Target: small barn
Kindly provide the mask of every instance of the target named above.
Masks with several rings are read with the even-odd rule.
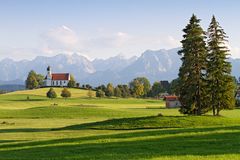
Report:
[[[181,106],[181,104],[177,96],[165,96],[164,98],[166,106],[166,108],[176,108]]]

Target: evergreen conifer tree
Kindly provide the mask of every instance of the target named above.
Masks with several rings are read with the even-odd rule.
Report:
[[[234,80],[232,76],[231,75],[231,66],[230,62],[227,61],[227,56],[229,55],[229,51],[227,47],[226,46],[227,38],[226,34],[222,28],[216,20],[216,19],[213,15],[210,25],[208,29],[208,53],[207,57],[208,61],[207,66],[207,77],[209,92],[208,91],[210,102],[211,102],[209,107],[213,110],[213,115],[219,115],[220,110],[228,108],[233,108],[235,103],[234,98]]]
[[[181,61],[182,59],[182,65],[179,70],[179,88],[180,100],[182,105],[180,111],[180,112],[184,114],[191,114],[200,115],[206,112],[204,108],[206,104],[204,100],[206,96],[206,84],[205,80],[206,74],[206,58],[207,50],[205,40],[206,37],[204,32],[200,25],[200,20],[193,14],[189,23],[183,30],[184,33],[182,42],[182,49],[177,53],[182,56]]]

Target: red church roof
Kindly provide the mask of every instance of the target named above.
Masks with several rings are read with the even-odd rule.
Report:
[[[179,99],[178,98],[177,96],[166,96],[165,95],[164,100],[170,101],[174,101]]]
[[[52,75],[51,73],[52,79],[53,80],[70,80],[70,76],[69,73],[53,73]]]

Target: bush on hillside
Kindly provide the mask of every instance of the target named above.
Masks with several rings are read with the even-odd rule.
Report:
[[[66,88],[64,88],[61,93],[61,96],[66,99],[67,98],[71,97],[71,92]]]
[[[105,96],[105,92],[101,90],[97,90],[96,94],[96,98],[97,97],[101,98]]]
[[[57,95],[53,88],[50,88],[46,95],[48,96],[46,97],[53,99],[53,98],[57,98]]]

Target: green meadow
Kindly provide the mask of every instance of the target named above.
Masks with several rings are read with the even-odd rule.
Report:
[[[178,113],[178,109],[165,109],[165,103],[161,100],[145,99],[137,99],[131,98],[127,99],[115,98],[87,98],[87,90],[74,89],[70,89],[73,98],[65,99],[60,97],[61,88],[55,88],[59,98],[55,99],[50,99],[46,98],[46,93],[48,88],[41,89],[21,91],[0,95],[0,160],[55,160],[100,159],[104,160],[113,159],[155,159],[164,160],[187,159],[196,160],[215,159],[219,160],[232,159],[240,160],[240,109],[222,111],[220,117],[213,117],[211,114],[203,116],[184,116]]]

